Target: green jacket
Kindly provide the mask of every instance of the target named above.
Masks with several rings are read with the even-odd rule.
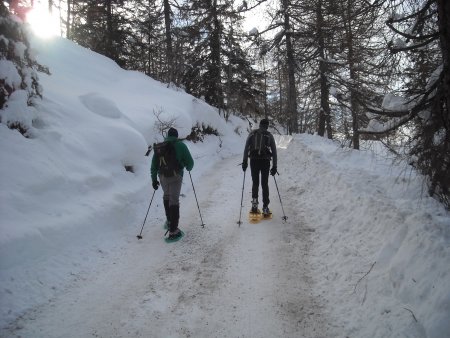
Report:
[[[176,157],[178,161],[182,168],[179,173],[180,176],[183,176],[183,168],[185,168],[189,171],[193,170],[194,161],[186,145],[180,140],[177,137],[171,136],[165,138],[164,142],[165,141],[173,142],[175,147]],[[156,181],[159,170],[159,164],[157,159],[155,155],[153,155],[151,166],[151,177],[152,181]]]

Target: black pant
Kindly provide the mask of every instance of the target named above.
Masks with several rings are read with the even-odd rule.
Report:
[[[269,197],[269,192],[268,181],[270,169],[270,159],[250,159],[250,166],[252,179],[253,183],[252,188],[252,198],[258,198],[259,184],[259,176],[261,172],[261,183],[263,199],[263,206],[268,206],[270,202]]]

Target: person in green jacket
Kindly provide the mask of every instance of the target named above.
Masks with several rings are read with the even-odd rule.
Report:
[[[160,167],[160,160],[156,153],[153,156],[151,166],[151,172],[152,186],[156,191],[161,183],[163,191],[163,202],[168,223],[169,235],[168,240],[178,239],[182,234],[178,227],[180,214],[179,213],[179,198],[182,184],[184,168],[189,171],[193,170],[194,161],[186,145],[178,137],[178,131],[174,128],[170,128],[164,141],[173,143],[175,151],[176,159],[179,169],[172,173],[166,175],[161,172]],[[159,177],[160,183],[157,178],[157,177]]]

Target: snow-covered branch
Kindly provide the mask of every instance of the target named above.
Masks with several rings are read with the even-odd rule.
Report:
[[[403,32],[395,28],[390,21],[389,19],[386,23],[389,28],[396,33],[408,39],[415,40],[434,39],[438,38],[439,34],[438,32],[434,32],[433,34],[429,34],[425,35],[417,36],[409,33]]]
[[[364,134],[377,135],[386,134],[397,129],[412,120],[416,116],[411,113],[407,116],[392,119],[384,123],[380,123],[379,121],[375,120],[371,120],[366,128],[359,129],[358,132],[360,134]]]
[[[394,54],[403,51],[408,51],[420,48],[425,46],[437,39],[439,38],[439,34],[434,34],[433,37],[421,43],[411,45],[407,46],[406,45],[402,46],[398,44],[394,45],[391,41],[388,46],[389,50]]]

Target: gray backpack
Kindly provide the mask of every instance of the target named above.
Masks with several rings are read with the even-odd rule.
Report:
[[[271,154],[270,145],[270,136],[269,132],[259,129],[254,131],[251,137],[249,146],[249,154],[250,158],[270,158]]]

